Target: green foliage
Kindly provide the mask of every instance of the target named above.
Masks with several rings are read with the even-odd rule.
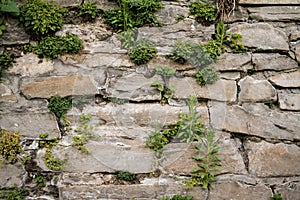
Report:
[[[172,198],[160,198],[160,200],[193,200],[193,197],[191,196],[183,196],[179,194],[174,195]]]
[[[120,171],[116,173],[116,179],[124,181],[131,182],[135,180],[136,180],[136,175],[131,173],[127,171]]]
[[[50,135],[47,133],[43,133],[39,135],[39,138],[44,139],[45,139]]]
[[[20,160],[21,159],[17,156],[22,153],[23,153],[22,146],[21,148],[20,141],[20,135],[16,133],[11,133],[3,129],[1,130],[0,131],[0,155],[10,163],[14,164],[16,162]]]
[[[35,53],[40,56],[44,57],[48,59],[52,59],[56,58],[61,54],[68,53],[72,53],[74,54],[79,52],[83,47],[83,46],[82,42],[78,36],[73,34],[67,33],[66,36],[48,36],[44,38],[40,41],[36,47],[33,47]]]
[[[109,25],[120,32],[121,31],[125,31],[131,29],[140,27],[146,24],[157,25],[161,24],[157,20],[156,15],[153,13],[162,7],[162,3],[158,0],[118,0],[118,7],[113,10],[108,10],[104,12],[105,23]]]
[[[274,194],[272,198],[272,200],[282,200],[283,199],[280,193],[276,194]]]
[[[12,66],[13,60],[9,54],[5,53],[1,54],[0,55],[0,81],[4,74],[4,72],[8,67]]]
[[[17,188],[15,185],[12,189],[8,189],[2,190],[0,192],[0,199],[11,200],[24,200],[29,194],[29,192],[24,188]]]
[[[181,14],[177,16],[176,20],[177,22],[181,21],[185,19],[185,16],[182,14]]]
[[[50,148],[47,148],[46,152],[43,156],[43,159],[46,166],[50,169],[55,171],[59,171],[62,170],[66,162],[66,160],[62,160],[58,158],[54,157],[54,155],[52,153]]]
[[[6,32],[6,27],[2,18],[0,18],[0,37],[4,32],[5,30]]]
[[[99,13],[100,15],[98,8],[97,10],[96,2],[93,2],[85,1],[83,4],[78,7],[79,11],[79,12],[78,16],[86,18],[89,20],[95,19],[95,18],[99,16]]]
[[[169,141],[166,136],[165,136],[160,132],[153,132],[153,133],[149,135],[149,137],[146,142],[146,145],[150,148],[157,152],[158,151],[160,151],[165,145],[169,143]]]
[[[136,41],[130,50],[129,54],[130,58],[130,60],[136,64],[141,65],[139,64],[144,64],[148,62],[154,57],[156,56],[157,52],[156,46],[155,42],[152,41],[148,39],[141,39],[137,41]]]
[[[18,16],[20,12],[19,8],[18,7],[15,2],[14,2],[10,0],[0,0],[0,16],[2,12],[3,13],[7,13],[13,16]]]
[[[45,187],[45,178],[42,176],[38,176],[34,178],[33,177],[33,181],[36,183],[36,187],[39,188]]]
[[[197,21],[204,24],[204,25],[211,24],[216,21],[217,8],[210,3],[208,2],[202,2],[198,0],[196,0],[189,5],[189,10],[190,14],[195,16]]]
[[[235,33],[231,35],[229,41],[229,45],[233,53],[243,53],[247,51],[247,50],[242,43],[241,45],[240,42],[242,42],[242,36],[239,34]]]
[[[122,48],[124,48],[130,50],[132,46],[134,46],[135,41],[136,43],[137,35],[137,30],[138,29],[134,28],[133,29],[125,31],[122,32],[117,34],[117,36],[120,40],[122,44]]]
[[[43,0],[27,0],[20,8],[20,21],[24,26],[27,31],[36,36],[38,36],[42,37],[47,35],[52,34],[61,29],[63,25],[63,20],[65,13],[66,15],[67,10],[51,4],[50,3]]]
[[[187,187],[190,188],[195,186],[198,185],[202,186],[203,189],[209,188],[213,188],[214,186],[213,182],[215,179],[215,175],[219,170],[220,166],[220,160],[219,155],[218,153],[220,149],[218,146],[217,142],[218,142],[215,138],[215,134],[213,130],[208,130],[205,135],[205,137],[201,137],[197,138],[200,143],[199,146],[196,146],[196,152],[200,155],[196,156],[193,156],[193,160],[197,161],[197,168],[193,169],[191,172],[191,179],[190,179],[185,182]]]
[[[70,102],[72,101],[67,98],[61,98],[60,96],[56,95],[55,95],[51,97],[48,104],[48,109],[55,114],[56,117],[60,119],[61,118],[65,118],[65,116],[68,110],[71,109],[72,103]]]
[[[213,84],[218,80],[219,80],[220,73],[215,71],[212,66],[208,66],[208,67],[202,69],[195,74],[196,80],[199,85],[204,86],[208,84]]]

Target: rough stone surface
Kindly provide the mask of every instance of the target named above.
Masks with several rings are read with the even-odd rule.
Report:
[[[287,51],[289,50],[289,46],[287,41],[287,37],[284,32],[281,31],[266,23],[257,23],[253,24],[241,24],[234,26],[230,29],[228,31],[232,33],[237,33],[241,34],[243,39],[243,43],[246,47],[253,48],[260,50],[282,50]]]
[[[300,63],[300,45],[297,45],[295,48],[295,53],[297,62]]]
[[[250,76],[246,76],[246,77],[240,80],[238,84],[240,86],[239,101],[244,102],[263,102],[276,101],[277,99],[277,94],[275,88],[266,80],[256,80]]]
[[[67,77],[57,77],[41,78],[40,80],[22,84],[21,90],[25,97],[29,99],[36,98],[49,98],[56,94],[62,97],[78,95],[93,95],[97,93],[97,88],[93,82],[90,77],[86,76],[85,77],[77,76],[71,76]]]
[[[10,85],[5,85],[7,84],[0,83],[0,102],[16,102],[17,100],[16,96],[14,94]]]
[[[273,70],[278,71],[292,69],[299,67],[296,61],[284,55],[277,54],[273,54],[267,53],[269,54],[253,54],[252,60],[255,67],[255,70],[259,71],[262,70]]]
[[[209,102],[209,108],[211,120],[211,125],[215,128],[219,130],[224,130],[236,133],[242,133],[248,135],[252,135],[264,138],[276,139],[295,140],[300,139],[299,130],[299,121],[300,117],[299,113],[285,113],[275,110],[271,110],[266,106],[262,104],[248,104],[244,103],[243,106],[233,105],[235,106],[228,106],[222,102]]]
[[[289,93],[283,90],[278,93],[279,105],[280,109],[285,110],[287,110],[300,111],[300,95],[299,93],[293,94],[295,93]]]
[[[0,183],[0,189],[2,188],[6,188],[13,187],[15,183],[17,187],[18,187],[22,186],[23,180],[24,175],[25,177],[25,171],[23,170],[21,165],[2,164],[0,164],[0,178],[1,176]],[[1,158],[0,160],[1,162]]]
[[[251,54],[231,54],[225,53],[219,57],[215,64],[213,64],[215,70],[220,71],[248,71],[246,70],[252,68],[251,64],[250,66],[251,60]]]
[[[246,142],[246,148],[248,152],[249,164],[249,169],[250,173],[256,175],[260,177],[277,176],[292,176],[300,174],[300,168],[298,164],[300,161],[300,157],[298,156],[300,153],[300,149],[297,145],[279,144],[273,144],[262,141],[258,143],[250,142]]]
[[[39,138],[39,134],[46,133],[48,133],[50,138],[59,136],[59,132],[57,123],[54,115],[49,113],[31,113],[18,114],[8,113],[6,114],[1,114],[0,116],[0,120],[1,128],[2,128],[9,131],[14,132],[20,133],[21,135],[29,138]]]
[[[15,19],[10,19],[6,21],[5,20],[6,31],[8,32],[4,32],[2,36],[1,34],[0,40],[0,44],[3,45],[9,45],[24,44],[29,43],[29,39],[30,37],[25,31],[25,29],[19,26],[18,25],[19,21]]]
[[[296,182],[289,182],[285,183],[281,186],[278,188],[276,188],[276,192],[281,194],[284,200],[285,199],[291,200],[295,199],[299,199],[300,193],[300,186],[299,181],[294,181]]]
[[[240,4],[263,4],[261,5],[268,4],[274,5],[279,4],[300,4],[300,1],[298,0],[240,0],[239,3]]]
[[[300,87],[300,70],[298,70],[293,72],[287,73],[283,73],[275,75],[269,78],[269,82],[270,80],[274,85],[282,87],[293,88]]]
[[[188,16],[188,9],[189,8],[178,5],[166,5],[157,12],[158,18],[159,21],[166,25],[173,24],[177,23],[176,18],[180,15]]]

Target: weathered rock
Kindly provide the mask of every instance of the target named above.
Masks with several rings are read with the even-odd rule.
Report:
[[[16,19],[11,18],[7,18],[5,22],[6,28],[7,29],[0,38],[0,44],[3,45],[17,45],[29,43],[29,40],[30,36],[26,33],[24,28],[19,26],[19,21]]]
[[[297,68],[298,66],[297,62],[296,62],[292,59],[284,55],[267,53],[269,54],[253,54],[253,56],[252,60],[255,67],[255,70],[259,71],[262,70],[271,70],[278,71],[292,69]]]
[[[21,90],[24,95],[27,99],[38,98],[49,98],[56,94],[62,97],[80,95],[92,95],[97,94],[97,86],[93,82],[90,77],[86,76],[69,76],[67,77],[52,77],[42,78],[38,80],[33,82],[25,83],[21,86]]]
[[[300,111],[300,94],[297,94],[289,93],[283,90],[282,90],[278,93],[279,105],[280,109],[285,110],[287,110]]]
[[[290,37],[290,41],[296,41],[300,39],[300,31],[298,30],[293,30],[295,31],[291,32]]]
[[[83,61],[75,61],[73,65],[75,66],[93,68],[102,68],[100,67],[106,68],[110,67],[117,68],[124,67],[131,68],[135,66],[134,63],[130,62],[128,55],[124,54],[117,54],[103,53],[105,54],[101,54],[87,55]]]
[[[274,7],[252,7],[248,8],[248,10],[250,13],[250,17],[255,20],[260,21],[265,21],[263,22],[269,21],[273,21],[271,22],[278,21],[300,21],[299,11],[300,7],[298,6],[278,6]]]
[[[282,198],[285,199],[289,200],[298,199],[300,195],[300,183],[295,181],[296,182],[289,182],[285,183],[278,188],[276,188],[276,192],[281,194]]]
[[[7,84],[0,83],[0,102],[16,102],[17,100],[17,99],[10,85],[5,85]]]
[[[236,133],[242,133],[248,135],[252,135],[264,138],[277,139],[294,140],[298,140],[300,137],[299,132],[300,122],[299,124],[300,115],[297,113],[292,113],[282,112],[275,110],[271,110],[266,106],[262,104],[248,104],[244,103],[243,106],[233,105],[235,106],[228,106],[224,103],[220,102],[209,102],[209,108],[211,120],[211,125],[216,129],[220,130],[224,130]]]
[[[194,78],[173,78],[170,82],[170,86],[174,86],[176,89],[174,93],[174,98],[178,98],[179,99],[183,98],[187,98],[190,96],[196,96],[199,98],[211,99],[220,101],[233,102],[236,100],[237,92],[236,82],[234,81],[221,79],[216,82],[215,84],[204,86],[200,86],[196,81]]]
[[[240,79],[240,75],[241,76],[240,72],[224,72],[220,74],[220,77],[227,80],[235,80]]]
[[[290,144],[283,144],[281,143],[273,144],[262,141],[258,143],[248,141],[245,145],[248,153],[249,163],[249,169],[250,173],[260,177],[277,176],[292,176],[300,174],[300,169],[298,164],[300,161],[299,153],[300,155],[300,148],[294,144],[288,145]]]
[[[300,63],[300,45],[297,45],[295,48],[295,53],[297,62]]]
[[[179,15],[188,16],[188,12],[189,12],[187,7],[185,7],[178,5],[164,5],[163,8],[161,8],[157,13],[158,22],[159,21],[164,24],[166,25],[173,24],[177,22],[176,19]]]
[[[246,76],[246,77],[242,79],[237,83],[240,87],[239,100],[242,102],[265,102],[276,101],[277,99],[277,94],[275,88],[266,80],[256,80],[250,76]]]
[[[247,47],[251,48],[255,48],[259,50],[281,50],[288,51],[289,49],[288,41],[287,37],[284,32],[281,31],[266,23],[256,23],[254,24],[241,24],[234,26],[230,29],[229,28],[228,32],[241,34],[243,39],[242,43]]]
[[[283,73],[275,75],[269,78],[269,81],[273,84],[277,86],[291,88],[295,88],[300,87],[300,70],[298,70],[293,72],[287,73]]]
[[[220,71],[248,71],[246,70],[252,68],[252,66],[248,64],[252,63],[251,62],[251,54],[232,54],[224,53],[226,54],[222,54],[217,60],[215,64],[213,64],[215,70]]]
[[[15,184],[17,187],[21,187],[23,183],[24,175],[25,177],[25,172],[21,165],[1,164],[0,165],[0,189],[3,188],[9,188],[14,186]],[[0,160],[1,162],[1,158]]]
[[[49,113],[43,113],[27,114],[29,113],[19,114],[8,113],[6,114],[1,114],[0,116],[0,120],[1,128],[2,128],[11,132],[15,132],[19,133],[23,136],[30,138],[39,138],[39,134],[45,133],[49,133],[49,138],[55,137],[59,137],[59,131],[57,123],[54,115]]]
[[[209,199],[212,200],[228,199],[233,200],[239,200],[243,199],[243,200],[264,199],[269,199],[272,197],[272,193],[271,189],[264,185],[251,185],[243,184],[236,182],[227,182],[223,181],[221,182],[217,182],[215,187],[216,188],[210,191]]]
[[[37,76],[41,75],[46,74],[52,71],[54,67],[53,62],[54,61],[47,61],[46,59],[42,59],[42,61],[36,54],[30,53],[29,53],[15,60],[16,64],[13,65],[13,67],[9,68],[9,72],[13,74],[15,74],[23,76]]]
[[[240,4],[263,4],[261,5],[268,4],[274,4],[272,5],[281,4],[300,4],[300,1],[298,0],[240,0],[239,3]]]

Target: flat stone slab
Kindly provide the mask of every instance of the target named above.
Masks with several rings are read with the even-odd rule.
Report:
[[[274,177],[279,176],[295,176],[300,174],[300,170],[299,166],[300,160],[300,148],[293,144],[285,144],[281,143],[273,144],[262,141],[258,143],[248,141],[246,144],[246,148],[248,153],[249,163],[249,169],[250,173],[255,175],[259,177],[265,177],[272,176]]]
[[[251,61],[251,55],[250,53],[240,54],[234,54],[224,53],[217,59],[216,63],[213,64],[215,70],[223,72],[224,71],[248,71],[246,70],[252,68],[252,65],[250,65]]]
[[[244,23],[246,24],[239,24],[229,29],[228,32],[233,33],[238,33],[242,35],[242,42],[246,47],[253,48],[260,50],[278,50],[289,51],[289,48],[288,39],[286,35],[283,31],[276,29],[272,26],[270,24],[264,23],[258,23],[250,24]]]
[[[21,87],[22,92],[27,99],[40,98],[49,98],[54,95],[58,95],[62,97],[77,95],[94,95],[98,93],[97,87],[90,77],[86,76],[69,76],[65,77],[53,77],[41,78],[38,80],[27,83],[23,83]]]
[[[255,67],[255,70],[259,71],[266,70],[270,70],[279,71],[297,68],[298,67],[298,63],[294,60],[284,55],[268,53],[269,54],[261,54],[257,53],[259,54],[253,54],[252,60]]]
[[[17,187],[21,187],[23,183],[23,180],[25,175],[25,171],[24,171],[22,166],[18,164],[17,165],[5,164],[0,164],[0,188],[10,188],[14,186],[14,183]],[[1,158],[0,160],[1,162]]]
[[[300,111],[300,94],[288,93],[283,90],[278,93],[279,105],[280,109],[285,110]]]
[[[274,5],[287,4],[300,4],[300,0],[240,0],[239,3],[240,4],[270,4]]]
[[[283,73],[277,74],[273,76],[269,77],[269,81],[273,84],[277,86],[288,88],[295,88],[300,87],[300,70],[298,70],[293,72],[287,73]]]
[[[271,84],[271,83],[266,80],[256,80],[250,76],[246,76],[245,78],[241,79],[238,83],[239,87],[240,85],[239,101],[244,102],[272,102],[277,100],[277,93],[275,89]]]
[[[251,135],[266,138],[275,139],[296,140],[300,139],[300,133],[299,135],[300,125],[299,121],[300,119],[300,113],[295,113],[283,112],[276,110],[271,110],[266,106],[262,104],[249,104],[245,103],[241,106],[237,105],[229,106],[222,102],[209,102],[209,108],[211,120],[211,124],[213,128],[220,130],[224,130],[236,133],[242,133],[247,135]]]
[[[0,119],[1,128],[7,130],[11,132],[16,132],[21,134],[22,136],[30,138],[39,138],[39,135],[44,133],[48,133],[49,134],[49,138],[55,137],[56,138],[60,136],[60,134],[58,126],[54,115],[50,113],[27,113],[19,114],[7,113],[5,114],[1,114]]]

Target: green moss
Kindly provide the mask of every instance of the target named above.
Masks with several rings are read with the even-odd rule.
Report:
[[[136,175],[127,171],[120,171],[116,173],[116,179],[124,181],[131,182],[135,180],[136,180]]]
[[[72,103],[70,102],[72,101],[67,98],[61,98],[60,96],[56,95],[55,95],[51,97],[48,104],[48,109],[52,112],[54,113],[57,118],[65,118],[65,116],[68,110],[71,109]]]
[[[214,23],[216,19],[217,9],[217,8],[210,3],[208,2],[204,2],[197,0],[196,0],[189,5],[189,10],[190,14],[195,16],[197,21],[205,25],[208,25]]]
[[[66,161],[67,160],[62,160],[58,158],[54,157],[54,155],[52,153],[50,148],[49,148],[45,151],[47,152],[43,155],[43,159],[46,166],[50,169],[55,171],[59,171],[63,169],[65,165]]]
[[[156,46],[155,42],[152,41],[148,39],[141,39],[137,41],[136,41],[133,46],[130,50],[129,54],[130,58],[131,61],[138,65],[145,64],[151,60],[152,58],[156,56],[157,52]]]
[[[36,187],[39,188],[45,187],[45,178],[42,176],[38,176],[34,178],[33,177],[33,181],[36,183]]]
[[[24,200],[29,194],[29,192],[24,188],[17,188],[15,185],[14,188],[10,189],[1,190],[0,193],[0,199],[11,200]]]
[[[0,155],[10,163],[12,163],[12,164],[20,160],[21,159],[17,156],[22,153],[23,153],[22,146],[21,148],[20,141],[20,134],[8,132],[8,131],[2,129],[1,131],[0,129]]]

